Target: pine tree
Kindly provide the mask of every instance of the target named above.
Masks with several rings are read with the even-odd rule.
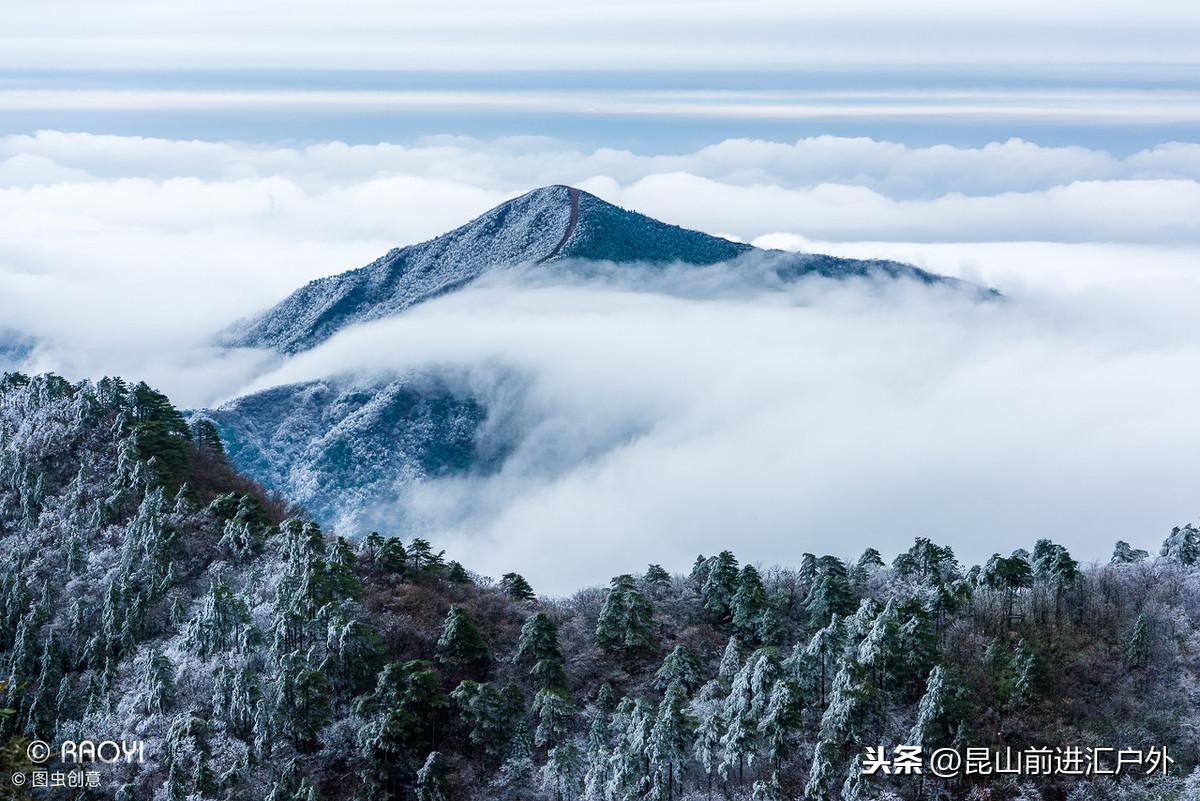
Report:
[[[674,682],[668,686],[649,735],[646,751],[651,770],[651,791],[649,797],[655,799],[665,798],[669,801],[673,801],[677,787],[682,787],[683,771],[690,744],[690,736],[693,724],[685,710],[686,692],[681,684]]]
[[[1147,665],[1151,651],[1152,639],[1149,625],[1145,614],[1140,614],[1136,620],[1132,633],[1125,647],[1125,653],[1127,662],[1131,668],[1141,668]]]
[[[757,570],[751,565],[746,565],[739,576],[738,587],[730,603],[733,630],[740,640],[752,645],[761,644],[761,635],[763,631],[763,619],[768,609],[766,593]]]
[[[1110,564],[1129,564],[1143,561],[1150,556],[1148,552],[1142,549],[1133,549],[1130,544],[1124,541],[1118,541],[1115,546]]]
[[[798,687],[789,678],[782,676],[775,681],[758,724],[758,729],[763,739],[766,752],[777,770],[781,768],[785,759],[789,756],[789,745],[793,736],[800,729],[802,709]]]
[[[220,575],[213,580],[198,612],[189,622],[184,633],[184,643],[204,660],[217,653],[228,649],[239,641],[242,628],[250,623],[250,617],[245,603],[236,596]]]
[[[451,560],[447,565],[445,578],[452,583],[466,585],[473,585],[475,581],[462,564],[457,561]]]
[[[531,712],[538,722],[533,741],[538,747],[547,746],[552,747],[563,742],[570,732],[570,725],[575,715],[575,711],[567,694],[560,690],[542,689],[535,697]]]
[[[597,621],[595,643],[604,649],[618,653],[628,659],[637,658],[651,651],[656,644],[652,608],[648,600],[636,587],[633,577],[628,574],[614,577]]]
[[[486,674],[489,662],[488,648],[482,636],[465,609],[452,604],[445,619],[441,635],[437,643],[439,661],[468,675],[481,676]]]
[[[513,598],[519,601],[531,601],[537,598],[530,584],[521,576],[515,573],[507,573],[502,576],[500,583],[500,589]]]
[[[549,750],[546,762],[542,769],[542,789],[551,792],[558,801],[572,801],[577,798],[582,781],[583,768],[581,755],[577,746],[572,741],[558,744]]]
[[[908,744],[930,747],[941,745],[948,738],[947,717],[951,701],[951,690],[945,668],[941,665],[937,665],[930,671],[925,692],[918,707],[917,718],[908,739]]]
[[[514,663],[533,663],[530,672],[534,677],[539,689],[565,689],[567,681],[556,626],[546,613],[537,612],[525,620],[513,659]]]
[[[647,569],[642,578],[642,583],[648,593],[652,594],[660,592],[670,587],[671,581],[670,575],[661,565],[655,564],[650,564]]]
[[[459,709],[460,718],[468,730],[468,738],[472,745],[481,748],[488,758],[498,758],[507,752],[512,732],[523,710],[523,699],[518,699],[520,703],[515,710],[512,700],[491,684],[465,680],[449,695]]]
[[[853,608],[853,597],[845,564],[833,557],[826,556],[817,561],[817,570],[806,603],[806,608],[810,620],[814,626],[824,625],[834,615],[848,614]]]
[[[829,624],[817,631],[810,640],[804,652],[816,667],[817,689],[820,707],[825,708],[827,689],[837,660],[845,645],[846,633],[841,619],[835,615],[830,618]]]
[[[537,612],[527,617],[523,625],[513,660],[515,664],[523,661],[535,663],[547,659],[562,661],[562,655],[556,626],[549,616],[542,612]]]
[[[664,660],[654,678],[653,686],[657,689],[664,692],[673,684],[678,684],[687,695],[693,692],[701,684],[700,666],[697,657],[684,645],[680,644],[675,647]]]
[[[704,568],[705,577],[701,591],[703,607],[721,620],[727,620],[732,612],[732,603],[738,587],[739,574],[737,560],[730,551],[724,551],[708,560]]]
[[[332,718],[329,683],[325,674],[311,665],[311,656],[297,651],[286,655],[281,660],[273,694],[274,702],[274,724],[301,752],[316,744],[318,731]]]
[[[1032,647],[1022,638],[1018,644],[1010,660],[1009,666],[1013,675],[1012,692],[1009,701],[1010,707],[1015,708],[1037,700],[1041,686],[1040,662]]]
[[[447,778],[448,769],[440,752],[434,751],[429,754],[421,768],[417,771],[415,791],[417,801],[449,801],[449,790]]]
[[[778,772],[773,772],[768,780],[755,782],[752,788],[751,801],[785,801],[784,791],[780,782]]]
[[[1200,559],[1200,532],[1189,524],[1181,528],[1176,526],[1163,543],[1160,554],[1165,557],[1186,566],[1195,565]]]
[[[378,544],[378,548],[376,552],[376,563],[384,572],[403,575],[407,573],[409,556],[400,538],[392,536]]]
[[[174,691],[174,665],[156,648],[148,651],[140,658],[138,668],[138,696],[137,705],[147,714],[161,714],[172,699]]]
[[[724,650],[719,664],[718,677],[726,681],[731,681],[741,668],[741,645],[735,636],[731,636]]]

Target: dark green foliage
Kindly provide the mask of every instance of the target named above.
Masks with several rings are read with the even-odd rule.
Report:
[[[773,633],[773,619],[761,578],[757,570],[751,565],[746,565],[739,576],[738,587],[731,602],[731,620],[733,632],[744,642],[751,645],[758,645],[769,641]]]
[[[853,610],[855,604],[846,566],[842,561],[830,556],[825,556],[816,561],[816,571],[805,606],[811,623],[815,627],[822,626],[835,615],[844,615]]]
[[[739,576],[737,561],[731,551],[723,551],[716,556],[698,563],[693,570],[693,578],[700,582],[703,607],[721,619],[727,619],[731,616],[733,598],[737,591]]]
[[[177,484],[183,480],[190,463],[191,430],[183,416],[175,409],[166,396],[154,390],[143,382],[138,382],[130,391],[129,412],[126,425],[129,438],[141,458],[154,465],[164,481],[170,484]]]
[[[465,675],[480,677],[486,674],[490,659],[486,642],[466,610],[458,606],[451,606],[444,621],[441,635],[437,641],[438,661]]]
[[[515,573],[507,573],[502,576],[500,583],[500,588],[511,597],[517,600],[524,601],[530,601],[535,600],[536,596],[530,584],[521,576]]]
[[[655,564],[650,564],[647,569],[642,578],[642,582],[647,592],[655,592],[664,590],[670,586],[671,576],[661,565]]]
[[[618,653],[627,658],[637,658],[652,651],[656,642],[652,608],[649,602],[637,588],[632,576],[626,574],[612,578],[611,586],[599,616],[595,632],[595,641],[601,648]]]

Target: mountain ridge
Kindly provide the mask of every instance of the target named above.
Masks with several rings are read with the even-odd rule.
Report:
[[[780,277],[790,281],[811,273],[833,278],[878,275],[890,278],[909,277],[928,284],[953,281],[899,262],[844,259],[816,254],[791,254],[769,251],[672,224],[611,204],[579,188],[557,184],[538,188],[502,203],[459,227],[427,241],[392,250],[368,265],[309,282],[263,313],[235,325],[222,336],[223,345],[265,348],[289,355],[313,348],[344,327],[389,316],[463,287],[487,273],[521,264],[544,265],[567,259],[623,263],[711,265],[751,253],[773,253],[787,262],[779,270]]]

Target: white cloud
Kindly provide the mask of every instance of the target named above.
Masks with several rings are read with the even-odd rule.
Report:
[[[285,147],[45,132],[0,138],[0,322],[40,339],[30,367],[78,376],[118,373],[155,382],[185,405],[207,404],[240,388],[357,368],[459,364],[488,392],[488,365],[502,364],[531,377],[527,443],[500,478],[476,484],[435,483],[412,501],[448,547],[489,571],[520,569],[555,591],[632,568],[628,554],[682,568],[697,552],[735,545],[743,558],[786,561],[802,550],[852,552],[870,542],[895,548],[919,533],[953,543],[969,559],[1050,535],[1086,558],[1101,557],[1116,537],[1147,546],[1194,511],[1194,488],[1185,480],[1198,444],[1192,419],[1199,357],[1192,323],[1200,292],[1200,145],[1173,142],[1123,158],[1084,148],[1047,148],[1016,140],[979,148],[913,147],[864,139],[821,137],[785,143],[733,139],[692,153],[579,152],[546,138],[478,141],[444,136],[410,145]],[[432,236],[533,185],[567,181],[668,221],[724,233],[765,246],[897,259],[1000,287],[1011,301],[979,306],[902,287],[884,294],[805,286],[792,293],[764,294],[712,270],[634,292],[627,276],[589,285],[485,285],[356,331],[288,364],[253,352],[221,353],[208,344],[215,329],[268,305],[308,279],[367,263],[388,249]],[[424,343],[396,362],[395,338]]]
[[[951,544],[969,561],[1052,537],[1085,559],[1105,558],[1118,537],[1149,547],[1170,527],[1194,513],[1194,489],[1186,480],[1200,436],[1192,424],[1200,352],[1189,326],[1164,324],[1160,317],[1183,315],[1200,295],[1200,282],[1129,296],[1118,287],[1042,293],[1004,303],[973,303],[957,295],[902,285],[880,292],[806,283],[789,292],[757,293],[700,269],[660,280],[655,292],[629,289],[625,272],[595,284],[496,279],[393,318],[351,329],[254,383],[257,387],[342,373],[448,367],[470,373],[470,386],[502,413],[526,420],[527,436],[500,476],[479,482],[435,482],[404,501],[438,541],[489,573],[520,569],[543,591],[560,592],[642,566],[630,559],[653,560],[683,571],[697,553],[732,547],[745,559],[790,562],[806,550],[854,556],[869,544],[894,553],[920,534]],[[528,393],[514,410],[508,382],[490,383],[497,365],[529,377]],[[395,349],[394,342],[422,342],[421,349]],[[1062,245],[1049,258],[1071,255]]]
[[[1011,292],[1029,284],[1098,281],[1094,266],[1124,252],[1146,264],[1144,252],[1188,270],[1173,254],[1200,241],[1200,145],[1170,143],[1120,159],[1098,150],[1041,147],[1017,140],[977,148],[915,147],[866,139],[819,137],[787,143],[735,139],[679,156],[609,149],[581,153],[548,138],[522,138],[488,141],[442,136],[409,145],[352,146],[335,142],[289,147],[48,132],[0,138],[0,320],[42,342],[34,366],[80,375],[117,371],[158,381],[186,404],[203,403],[237,385],[253,366],[222,361],[215,381],[184,378],[213,355],[206,349],[213,331],[269,305],[305,281],[367,263],[390,248],[433,236],[534,185],[563,181],[587,187],[608,199],[674,222],[772,246],[795,247],[797,242],[860,256],[897,255],[939,271],[980,277]],[[1072,242],[1178,243],[1172,250],[1101,247],[1063,251],[1060,262],[1048,264],[1045,249],[973,272],[971,262],[998,249],[934,247],[937,240],[988,241],[1031,238]],[[960,253],[962,262],[931,258],[934,253]],[[932,244],[912,247],[888,244],[915,240]]]

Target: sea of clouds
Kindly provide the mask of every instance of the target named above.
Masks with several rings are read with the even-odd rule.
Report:
[[[522,418],[523,441],[503,471],[490,479],[434,482],[405,500],[429,534],[485,572],[524,571],[542,589],[559,592],[655,561],[683,570],[697,554],[732,546],[746,559],[789,563],[805,550],[852,556],[869,544],[894,551],[919,534],[949,543],[972,562],[1049,535],[1085,558],[1105,558],[1118,537],[1148,548],[1197,511],[1195,398],[1200,384],[1200,342],[1193,322],[1200,295],[1200,145],[1166,144],[1119,159],[1100,151],[1008,141],[979,148],[913,147],[864,139],[821,137],[786,143],[737,139],[678,155],[576,151],[553,140],[436,138],[409,145],[283,147],[44,132],[0,138],[0,325],[37,342],[24,367],[82,377],[116,373],[152,381],[183,405],[200,406],[265,386],[351,372],[451,368],[501,413]],[[515,270],[390,319],[347,330],[319,348],[283,363],[269,354],[213,348],[214,332],[273,303],[307,280],[367,263],[390,248],[437,235],[505,199],[544,183],[569,183],[662,219],[770,247],[897,259],[999,288],[1003,303],[911,285],[806,283],[764,288],[748,264],[668,272],[648,283],[626,268],[561,275]],[[526,381],[518,398],[500,376],[516,372]]]

